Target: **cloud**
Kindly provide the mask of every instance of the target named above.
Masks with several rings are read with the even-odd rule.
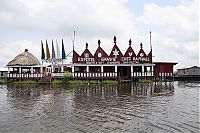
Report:
[[[30,52],[39,59],[40,59],[38,52],[38,49],[40,49],[40,47],[34,43],[30,41],[26,40],[23,40],[19,41],[6,42],[2,42],[1,41],[0,46],[5,46],[1,48],[0,51],[1,54],[0,55],[1,60],[0,63],[1,64],[4,66],[8,64],[7,63],[13,59],[14,59],[14,57],[23,52],[24,52],[25,49],[28,49],[29,51]]]
[[[198,33],[199,35],[198,26],[198,0],[192,0],[188,1],[183,1],[180,5],[174,6],[168,6],[162,7],[152,3],[150,4],[146,4],[144,7],[144,11],[143,15],[137,18],[138,23],[142,23],[141,24],[146,26],[147,25],[158,30],[165,36],[173,39],[180,42],[191,41],[195,40],[196,42],[198,39]]]
[[[198,65],[199,56],[198,55],[199,51],[198,50],[199,48],[198,43],[199,39],[198,12],[198,0],[186,0],[175,6],[159,6],[154,3],[144,5],[144,13],[136,19],[134,23],[139,27],[138,30],[153,29],[152,36],[152,44],[153,42],[155,61],[175,61],[179,63],[176,67],[188,67],[192,65]],[[145,28],[140,28],[143,26]]]
[[[49,0],[17,0],[14,2],[11,0],[3,0],[0,6],[1,10],[0,15],[0,23],[3,25],[21,30],[40,32],[49,34],[54,35],[60,34],[65,35],[70,35],[75,30],[79,31],[79,33],[85,36],[113,36],[114,34],[118,34],[127,33],[127,31],[131,32],[133,26],[131,20],[131,13],[126,9],[124,4],[127,1],[121,0],[88,0],[83,1],[81,0],[55,0],[57,1]]]
[[[134,13],[128,8],[129,0],[58,0],[2,0],[0,6],[0,25],[5,29],[9,29],[9,33],[15,30],[15,34],[19,32],[21,37],[13,39],[12,34],[8,34],[11,36],[9,41],[6,41],[2,38],[0,42],[0,46],[5,46],[4,50],[0,50],[1,55],[1,60],[0,64],[5,64],[15,56],[20,53],[26,48],[40,59],[40,41],[41,39],[45,40],[47,38],[50,43],[51,38],[58,39],[59,45],[61,38],[64,38],[67,54],[72,50],[72,36],[74,30],[76,30],[76,34],[75,49],[80,53],[85,49],[85,42],[89,42],[89,47],[93,53],[97,47],[97,40],[101,39],[101,45],[109,54],[113,44],[113,36],[117,35],[117,43],[124,53],[128,46],[128,41],[131,37],[133,43],[132,45],[136,52],[138,52],[140,43],[143,42],[145,51],[149,53],[149,31],[152,30],[152,38],[154,61],[176,61],[180,64],[176,67],[185,67],[198,64],[198,37],[199,33],[198,18],[198,0],[186,0],[180,1],[181,3],[175,5],[161,6],[155,3],[150,3],[144,4],[144,12],[139,16],[134,16]]]

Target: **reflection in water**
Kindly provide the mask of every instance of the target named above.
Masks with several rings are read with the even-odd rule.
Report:
[[[134,83],[130,84],[108,85],[95,85],[76,87],[62,86],[64,87],[46,86],[42,85],[33,87],[1,86],[0,91],[0,132],[197,132],[199,129],[199,122],[198,118],[199,114],[198,105],[199,98],[198,100],[199,91],[195,92],[197,88],[193,87],[188,89],[187,83],[182,83],[182,85],[175,83],[167,83],[157,82],[159,83],[144,84]],[[188,86],[199,86],[199,84],[191,84]],[[188,96],[191,98],[184,99]],[[187,85],[187,89],[183,87]]]

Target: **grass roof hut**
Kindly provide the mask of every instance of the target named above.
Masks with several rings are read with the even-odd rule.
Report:
[[[26,50],[22,53],[18,55],[12,60],[7,64],[8,70],[9,71],[9,68],[13,68],[13,69],[12,73],[16,75],[16,76],[20,76],[18,75],[15,74],[25,74],[29,76],[27,77],[32,76],[27,74],[35,74],[42,73],[43,68],[39,61],[34,55],[29,52],[28,53],[28,49],[24,49]],[[11,72],[7,72],[9,73]],[[13,75],[12,76],[13,78]]]

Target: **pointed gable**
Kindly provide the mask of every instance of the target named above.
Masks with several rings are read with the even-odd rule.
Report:
[[[95,52],[94,56],[95,62],[101,62],[101,58],[104,57],[102,58],[107,58],[108,56],[106,52],[102,49],[100,45],[101,41],[99,39],[98,42],[98,47],[96,51]]]
[[[78,59],[80,56],[77,52],[73,50],[73,55],[72,62],[75,63],[79,63]]]
[[[91,64],[96,63],[94,61],[94,57],[91,53],[88,48],[88,43],[86,43],[86,48],[82,54],[81,55],[79,59],[78,57],[78,62],[80,63],[87,64]]]
[[[141,47],[139,53],[138,51],[137,57],[146,57],[147,56],[143,49],[143,44],[141,42],[140,47]]]
[[[136,55],[133,49],[132,48],[131,44],[132,42],[130,38],[129,42],[129,46],[127,50],[124,55],[124,57],[136,57]]]
[[[143,45],[141,42],[140,46],[140,50],[137,55],[136,60],[137,61],[139,62],[137,63],[150,63],[149,57],[147,56],[143,49]]]
[[[123,56],[122,52],[121,52],[116,43],[116,38],[114,35],[114,45],[112,49],[110,54],[110,58],[116,58],[116,60],[121,62],[121,59]]]
[[[93,58],[93,56],[89,50],[88,49],[88,43],[86,43],[86,48],[82,54],[81,55],[82,58]]]

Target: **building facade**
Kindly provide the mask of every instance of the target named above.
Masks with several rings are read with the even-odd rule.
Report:
[[[195,76],[198,77],[200,76],[200,67],[196,66],[193,66],[193,67],[181,69],[177,69],[177,76],[180,77],[188,76],[195,77]]]
[[[152,60],[152,46],[148,53],[145,53],[142,42],[140,45],[140,49],[138,53],[135,53],[135,52],[131,45],[132,43],[131,38],[129,41],[129,45],[125,53],[123,54],[117,44],[116,37],[113,38],[114,42],[113,47],[109,54],[106,53],[101,46],[101,43],[99,39],[98,42],[98,47],[93,55],[88,48],[88,44],[86,42],[86,47],[80,56],[74,49],[73,52],[73,57],[71,66],[72,68],[72,74],[73,72],[75,78],[80,79],[130,79],[142,77],[166,76],[173,76],[173,66],[178,63],[174,63],[167,62],[163,63],[161,62],[153,63]]]

